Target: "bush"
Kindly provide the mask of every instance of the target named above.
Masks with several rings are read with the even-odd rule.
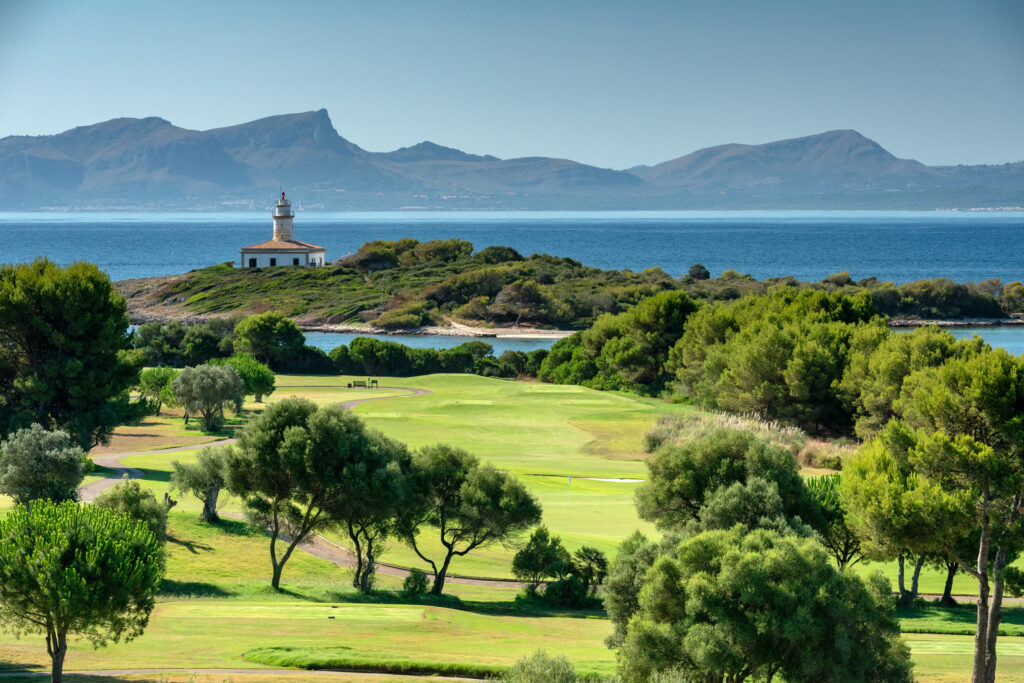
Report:
[[[167,508],[165,504],[158,501],[150,490],[142,488],[137,480],[126,479],[120,483],[99,495],[94,502],[95,506],[110,510],[118,514],[123,514],[138,522],[142,522],[156,538],[162,542],[166,539]]]
[[[533,654],[520,659],[508,670],[500,676],[499,680],[508,683],[576,683],[579,679],[571,663],[563,656],[548,656],[541,649]]]
[[[413,568],[405,578],[403,582],[402,591],[403,595],[410,598],[418,598],[424,596],[429,589],[430,582],[426,572],[417,568]]]
[[[580,578],[571,575],[550,583],[545,588],[543,595],[545,602],[556,606],[568,608],[579,608],[587,606],[588,588]]]
[[[0,444],[0,493],[10,496],[17,504],[28,505],[33,501],[43,499],[59,502],[77,499],[77,488],[83,479],[85,462],[92,463],[82,449],[73,444],[69,435],[62,431],[48,431],[36,423],[29,428],[16,431]]]

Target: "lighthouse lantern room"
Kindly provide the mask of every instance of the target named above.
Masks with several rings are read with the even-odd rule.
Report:
[[[290,202],[283,191],[273,209],[273,239],[268,241],[244,247],[240,251],[239,267],[246,268],[285,266],[297,266],[318,267],[326,265],[326,251],[324,247],[304,242],[294,239],[293,230],[294,215]]]

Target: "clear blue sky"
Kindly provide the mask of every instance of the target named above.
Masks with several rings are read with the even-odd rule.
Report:
[[[689,1],[520,0],[305,2],[0,0],[0,134],[47,134],[120,116],[160,116],[186,128],[207,129],[276,114],[327,108],[339,133],[364,148],[381,152],[423,140],[502,157],[548,154],[615,168],[660,162],[705,146],[729,142],[757,143],[840,128],[855,128],[897,154],[932,164],[1024,161],[1024,2],[1019,0]]]

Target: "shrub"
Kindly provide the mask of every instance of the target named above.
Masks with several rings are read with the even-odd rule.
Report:
[[[13,498],[16,504],[29,505],[32,501],[43,499],[59,502],[67,500],[77,500],[77,488],[84,476],[84,462],[92,464],[82,449],[73,444],[69,435],[62,431],[48,431],[38,424],[33,424],[30,428],[18,430],[0,444],[0,492]]]
[[[123,514],[138,522],[142,522],[147,528],[158,540],[162,541],[166,540],[167,506],[157,500],[152,492],[147,489],[143,489],[137,480],[126,479],[120,483],[99,495],[94,502],[95,506],[110,510],[118,514]]]
[[[403,582],[402,591],[403,595],[410,598],[418,598],[426,594],[429,589],[430,582],[426,572],[417,568],[413,568],[405,578]]]
[[[550,583],[545,588],[543,596],[545,601],[556,606],[568,608],[579,608],[587,605],[588,588],[579,577],[571,575]]]
[[[548,656],[541,649],[533,654],[520,659],[498,679],[507,683],[576,683],[579,679],[571,663],[563,656]]]

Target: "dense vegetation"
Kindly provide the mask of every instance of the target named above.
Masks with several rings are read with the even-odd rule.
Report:
[[[511,248],[492,246],[472,254],[472,243],[457,239],[423,242],[406,240],[369,242],[328,269],[281,268],[241,269],[226,264],[193,271],[162,286],[154,293],[143,293],[131,282],[120,284],[133,306],[181,303],[187,312],[199,315],[245,313],[270,310],[311,323],[366,323],[388,330],[413,328],[452,320],[487,325],[516,323],[571,329],[585,329],[604,313],[622,313],[642,299],[665,290],[682,290],[695,300],[729,300],[779,287],[868,294],[879,314],[902,318],[1000,317],[1024,310],[1024,285],[1018,282],[957,283],[941,278],[897,285],[870,277],[854,282],[847,272],[832,275],[817,283],[800,282],[790,277],[759,281],[730,269],[713,278],[698,264],[676,278],[656,267],[639,272],[594,269],[571,259],[539,254],[524,257]]]

